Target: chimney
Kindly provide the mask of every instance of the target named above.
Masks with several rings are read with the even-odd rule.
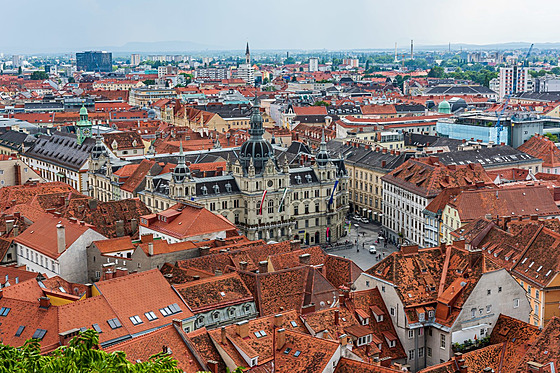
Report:
[[[61,224],[57,224],[56,229],[57,227],[57,236],[58,254],[63,253],[66,249],[65,226]]]
[[[343,334],[339,336],[339,341],[342,346],[346,346],[348,343],[348,336],[347,334]]]
[[[308,253],[300,255],[299,256],[299,263],[303,265],[310,265],[311,259],[311,255]]]
[[[214,360],[209,360],[207,363],[208,370],[212,373],[218,373],[218,362]]]
[[[122,220],[118,220],[115,222],[116,226],[116,233],[117,237],[121,237],[124,236],[124,221]]]
[[[259,267],[259,273],[267,273],[268,271],[268,261],[264,260],[266,261],[260,261],[258,265]]]
[[[338,326],[339,324],[339,311],[337,308],[334,312],[334,324]]]
[[[155,255],[154,254],[153,242],[149,242],[148,245],[148,254],[151,256]]]
[[[276,345],[277,350],[282,350],[284,347],[286,343],[286,339],[285,330],[284,328],[277,330],[276,343],[277,347]]]
[[[237,332],[238,336],[242,338],[246,338],[248,337],[249,329],[249,325],[247,320],[246,320],[244,321],[243,321],[236,323]]]
[[[247,269],[248,263],[245,261],[240,261],[239,264],[241,270],[246,271]]]
[[[531,214],[530,219],[530,220],[534,221],[538,221],[538,215],[536,214]]]
[[[144,243],[153,241],[153,234],[145,234],[140,237],[141,242]]]
[[[539,373],[544,372],[544,369],[545,365],[532,361],[528,361],[527,364],[527,372],[530,373]]]
[[[131,233],[134,234],[138,229],[138,220],[136,218],[132,218],[134,219],[131,219]]]
[[[315,312],[315,304],[313,303],[311,303],[302,307],[301,314],[303,315]]]
[[[14,225],[12,232],[13,232],[13,237],[17,237],[19,234],[19,227],[18,225]]]
[[[281,327],[282,323],[283,325],[284,318],[283,314],[276,314],[274,317],[274,325],[277,327]]]
[[[300,247],[301,241],[299,240],[293,240],[291,241],[290,242],[290,247],[292,251],[299,250],[301,246]]]
[[[221,329],[221,343],[225,345],[226,343],[227,345],[227,335],[225,326],[222,326]]]
[[[381,167],[384,168],[386,167],[386,162],[387,161],[383,160],[381,162]]]
[[[180,330],[183,330],[182,325],[182,321],[179,319],[176,318],[172,320],[172,324],[177,328]]]
[[[468,371],[468,369],[466,365],[461,365],[459,368],[459,372],[462,373],[467,373]]]
[[[50,298],[46,297],[40,297],[39,300],[39,308],[44,309],[48,309],[51,305]]]
[[[201,246],[203,247],[199,247],[199,256],[204,256],[209,255],[209,253],[210,247],[206,246]]]
[[[14,225],[14,220],[7,220],[5,221],[6,229],[6,233],[10,232],[13,229]]]
[[[97,203],[98,203],[97,199],[93,198],[88,200],[88,205],[90,210],[95,210],[97,207]]]

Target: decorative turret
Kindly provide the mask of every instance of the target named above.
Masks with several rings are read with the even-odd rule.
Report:
[[[247,41],[245,56],[246,56],[245,64],[250,64],[250,56],[249,45]]]
[[[173,178],[176,183],[181,183],[186,179],[190,178],[190,171],[186,165],[184,153],[183,152],[182,141],[181,139],[180,145],[180,149],[177,166],[174,168],[173,173]]]
[[[323,126],[322,133],[322,139],[320,145],[319,151],[316,156],[316,162],[319,167],[324,167],[328,164],[329,158],[329,156],[327,150],[327,145],[325,139],[325,135],[324,128]]]
[[[77,142],[80,146],[87,138],[92,138],[92,124],[90,120],[89,122],[88,115],[88,110],[83,105],[79,113],[79,119],[76,125]]]
[[[250,139],[243,143],[240,150],[239,157],[245,174],[247,173],[250,163],[254,166],[255,174],[262,174],[265,165],[268,160],[272,158],[274,162],[274,153],[271,144],[263,138],[264,130],[262,125],[263,123],[263,119],[260,110],[259,101],[257,97],[255,100],[252,114],[250,118],[250,130],[249,128]]]
[[[105,148],[104,144],[103,146],[103,141],[98,128],[98,132],[96,136],[96,142],[93,148],[92,147],[92,151],[91,155],[92,159],[99,159],[102,155],[106,155]]]

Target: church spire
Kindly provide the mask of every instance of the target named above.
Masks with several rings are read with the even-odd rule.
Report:
[[[247,42],[246,46],[246,50],[245,54],[246,58],[246,64],[250,64],[250,56],[249,43]]]

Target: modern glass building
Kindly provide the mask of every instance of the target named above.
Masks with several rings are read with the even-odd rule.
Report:
[[[112,72],[112,53],[103,51],[85,51],[87,52],[76,53],[76,58],[77,70],[81,71],[96,72]]]

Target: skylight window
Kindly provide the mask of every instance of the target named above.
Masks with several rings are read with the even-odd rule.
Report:
[[[545,277],[549,276],[552,271],[553,270],[549,270],[546,274]]]
[[[261,338],[262,336],[260,332],[261,331],[258,331],[254,332],[254,334],[257,338]]]
[[[298,327],[298,324],[294,321],[292,321],[290,322],[291,326],[295,328],[296,327]]]
[[[291,352],[292,348],[286,348],[286,351],[285,349],[284,354],[289,354]]]
[[[294,353],[294,357],[299,357],[301,353],[301,352],[302,351],[298,350]]]
[[[102,333],[102,331],[100,327],[97,323],[96,323],[92,325],[92,328],[98,333]]]
[[[19,326],[19,327],[15,335],[17,337],[21,336],[21,335],[23,332],[25,328],[25,326]]]
[[[129,318],[134,325],[138,325],[142,323],[143,323],[143,322],[138,315],[135,315]]]
[[[527,257],[526,259],[525,257],[521,263],[522,264],[523,264],[527,261]]]
[[[170,305],[159,310],[164,317],[178,313],[182,311],[178,304],[174,303],[175,304]]]
[[[109,319],[107,322],[111,328],[112,329],[116,329],[122,327],[122,324],[120,322],[117,318],[112,318],[114,319]]]
[[[146,312],[145,315],[148,320],[151,321],[158,319],[158,318],[153,311],[148,311],[150,312]]]
[[[12,308],[3,307],[1,308],[0,309],[0,316],[7,316],[9,312],[11,309]]]
[[[538,267],[537,272],[538,272],[542,269],[542,265]]]
[[[33,333],[32,339],[35,339],[42,340],[45,335],[47,331],[48,330],[41,329],[37,329],[34,334]]]

